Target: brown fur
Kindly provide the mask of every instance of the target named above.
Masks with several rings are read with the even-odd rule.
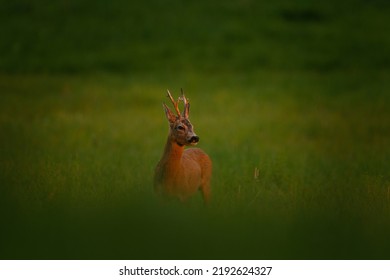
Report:
[[[164,103],[165,111],[170,125],[170,129],[168,139],[166,143],[163,155],[156,168],[155,172],[154,183],[155,191],[165,196],[176,197],[183,201],[187,199],[199,190],[201,191],[205,203],[208,203],[210,198],[210,183],[212,171],[212,164],[210,159],[207,154],[200,149],[196,148],[185,149],[185,145],[195,145],[199,139],[193,131],[192,125],[188,119],[189,105],[185,99],[185,106],[184,117],[174,115]],[[178,105],[174,103],[176,110]]]

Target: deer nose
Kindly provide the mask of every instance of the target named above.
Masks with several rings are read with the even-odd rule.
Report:
[[[189,141],[191,143],[198,143],[199,141],[199,137],[197,136],[192,136]]]

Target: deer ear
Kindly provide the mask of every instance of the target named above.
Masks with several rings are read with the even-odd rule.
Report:
[[[170,123],[172,123],[176,121],[176,117],[171,111],[168,106],[164,103],[163,104],[164,110],[167,118]]]

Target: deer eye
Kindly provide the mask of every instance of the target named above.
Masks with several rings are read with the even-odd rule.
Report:
[[[184,126],[180,125],[179,124],[176,128],[176,129],[181,131],[185,130]]]

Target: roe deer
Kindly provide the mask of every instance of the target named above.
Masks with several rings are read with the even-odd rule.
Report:
[[[212,163],[208,155],[199,148],[184,149],[184,146],[193,146],[198,143],[199,137],[194,133],[192,124],[190,123],[189,116],[190,105],[183,92],[176,102],[168,90],[168,96],[172,102],[177,115],[174,114],[164,102],[163,105],[169,124],[169,134],[162,157],[155,169],[154,186],[156,192],[162,195],[176,197],[180,200],[184,201],[199,190],[201,191],[204,202],[207,204],[210,198],[210,182],[212,170]],[[183,101],[185,106],[182,115],[178,107],[179,101]]]

